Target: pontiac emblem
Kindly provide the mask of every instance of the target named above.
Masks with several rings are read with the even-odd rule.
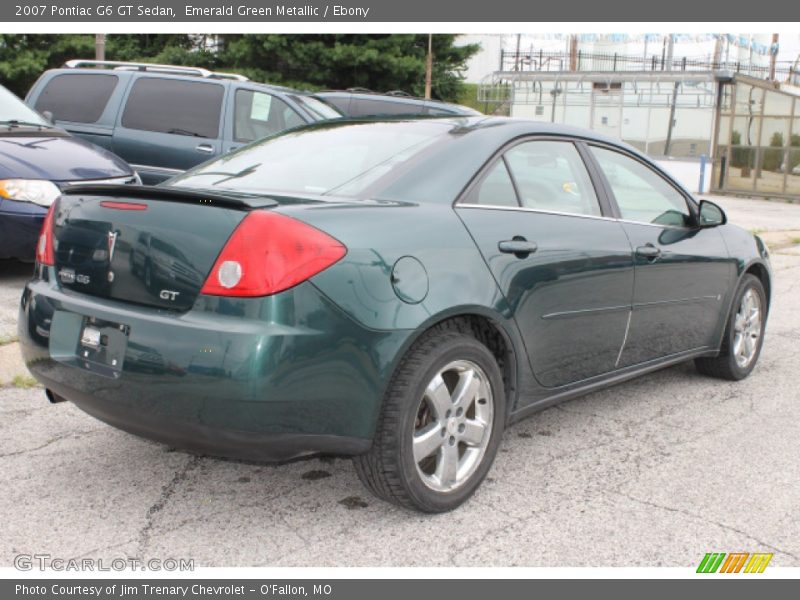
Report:
[[[110,267],[112,262],[117,238],[119,233],[115,231],[109,231],[107,240],[108,246],[108,253],[109,271],[107,277],[109,283],[114,282],[114,274]]]
[[[119,234],[115,231],[110,231],[108,234],[108,238],[107,242],[108,244],[109,260],[109,264],[113,259],[116,241]]]

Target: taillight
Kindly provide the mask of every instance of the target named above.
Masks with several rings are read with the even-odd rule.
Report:
[[[321,231],[300,221],[274,212],[256,211],[247,215],[234,231],[216,261],[201,291],[202,294],[224,296],[250,297],[271,295],[288,289],[310,278],[334,264],[346,254],[346,249],[340,242]]]
[[[36,261],[42,265],[55,266],[53,242],[53,226],[55,202],[49,208],[42,227],[36,248]]]

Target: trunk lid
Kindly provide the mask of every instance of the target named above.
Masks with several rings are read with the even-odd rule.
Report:
[[[184,311],[191,308],[217,257],[234,230],[250,210],[275,206],[275,202],[265,197],[220,195],[202,191],[160,187],[107,185],[103,186],[75,186],[58,200],[53,231],[57,279],[62,287],[83,294],[161,308]]]

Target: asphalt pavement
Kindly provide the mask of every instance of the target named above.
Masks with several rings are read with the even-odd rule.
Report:
[[[15,555],[44,553],[63,558],[191,558],[199,566],[696,566],[707,552],[772,552],[772,565],[800,566],[800,370],[800,204],[713,198],[725,207],[732,221],[781,241],[773,247],[774,295],[764,350],[753,376],[737,384],[699,376],[691,364],[680,365],[549,409],[509,428],[492,471],[472,500],[452,513],[428,517],[399,509],[373,498],[361,486],[348,459],[312,459],[274,466],[193,456],[122,433],[93,419],[68,403],[49,405],[41,388],[8,376],[0,395],[0,566],[11,566]],[[9,372],[22,368],[14,340],[18,297],[31,266],[0,262],[0,357]]]

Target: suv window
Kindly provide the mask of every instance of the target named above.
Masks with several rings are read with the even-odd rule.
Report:
[[[501,157],[494,165],[480,182],[469,194],[465,201],[466,203],[490,206],[508,206],[515,207],[519,206],[515,189],[505,162]]]
[[[611,187],[622,217],[626,220],[663,225],[681,227],[689,225],[692,221],[685,197],[654,170],[634,158],[613,150],[593,146],[591,149],[606,177]]]
[[[147,77],[138,79],[132,87],[122,118],[122,125],[127,128],[140,130],[210,138],[218,138],[220,116],[225,87],[217,84]]]
[[[118,76],[111,74],[84,74],[77,73],[56,75],[48,81],[36,101],[35,108],[38,112],[50,111],[56,120],[84,123],[94,123],[99,120],[118,82]]]
[[[330,104],[340,111],[343,115],[348,116],[352,116],[349,110],[351,100],[350,96],[343,97],[332,95],[321,95],[322,99],[329,104]]]
[[[302,118],[284,101],[267,93],[257,92],[251,90],[239,89],[235,95],[234,120],[234,138],[238,141],[248,142],[275,134],[290,128],[304,124]]]
[[[430,106],[425,107],[425,113],[429,115],[436,116],[450,116],[458,114],[456,111],[451,110],[438,107]]]
[[[505,153],[505,158],[519,193],[521,206],[539,210],[597,216],[601,215],[601,209],[592,183],[583,161],[573,143],[564,141],[539,140],[518,144]]]
[[[393,115],[405,115],[422,114],[423,110],[423,106],[417,106],[411,103],[357,97],[352,99],[349,110],[350,116],[355,117],[370,116]]]

